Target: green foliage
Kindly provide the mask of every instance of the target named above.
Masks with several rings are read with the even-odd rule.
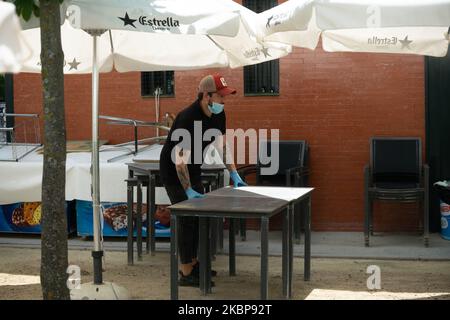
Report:
[[[40,9],[35,0],[14,0],[13,3],[14,3],[16,7],[16,11],[18,16],[22,16],[25,21],[29,20],[33,14],[37,17],[41,16],[40,15]],[[55,0],[53,1],[57,1],[61,4],[65,0]]]
[[[16,11],[18,15],[23,17],[25,21],[28,21],[31,17],[32,13],[33,14],[37,17],[39,17],[39,7],[35,4],[34,0],[15,0],[14,3],[16,7]]]

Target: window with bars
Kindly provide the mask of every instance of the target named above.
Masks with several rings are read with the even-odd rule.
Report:
[[[279,59],[244,67],[244,95],[279,95]],[[278,0],[243,0],[242,5],[255,12],[259,13],[275,6],[278,4]]]
[[[145,97],[146,96],[155,96],[155,92],[157,88],[160,88],[160,96],[165,96],[170,97],[175,95],[174,80],[174,71],[157,71],[155,72],[141,72],[141,96]]]

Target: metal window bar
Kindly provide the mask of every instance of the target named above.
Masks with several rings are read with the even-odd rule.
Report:
[[[3,120],[3,127],[0,129],[7,134],[5,141],[0,141],[0,148],[11,147],[11,158],[4,158],[0,157],[0,161],[13,161],[17,162],[24,158],[27,155],[34,151],[43,145],[40,142],[39,119],[39,114],[20,114],[1,112],[0,116]],[[29,142],[27,128],[29,123],[25,122],[18,124],[16,120],[14,127],[6,127],[6,119],[9,118],[27,118],[31,119],[33,124],[34,130],[34,134],[35,142]],[[21,130],[23,130],[24,134],[23,138],[23,142],[17,142],[17,137],[16,133]]]
[[[279,60],[275,60],[257,64],[259,65],[248,66],[244,67],[244,72],[245,94],[254,94],[279,93]]]
[[[260,13],[277,5],[278,5],[278,0],[243,0],[242,3],[243,6],[257,13]]]
[[[136,155],[140,152],[144,151],[153,145],[151,144],[142,148],[137,147],[145,142],[154,142],[156,143],[160,141],[165,140],[168,136],[159,136],[148,138],[138,140],[138,127],[156,127],[168,131],[171,129],[161,123],[157,122],[151,122],[132,119],[122,118],[107,116],[100,115],[98,119],[110,120],[106,123],[114,125],[124,125],[133,126],[134,130],[134,139],[135,140],[116,145],[106,146],[101,149],[100,152],[124,149],[128,151],[124,154],[108,159],[107,162],[113,162],[128,156],[131,155]],[[134,144],[134,149],[126,147]]]
[[[174,71],[158,71],[154,72],[141,72],[141,96],[153,96],[157,88],[160,88],[161,90],[160,94],[167,96],[174,95]]]
[[[256,94],[275,93],[279,93],[279,64],[278,60],[261,63],[256,65],[244,67],[244,90],[245,94]],[[243,0],[243,6],[257,13],[270,9],[278,4],[278,0]]]

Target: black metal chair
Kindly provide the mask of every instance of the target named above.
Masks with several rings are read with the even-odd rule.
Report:
[[[422,158],[421,139],[412,137],[374,137],[370,139],[370,164],[366,166],[364,170],[365,178],[365,217],[364,230],[365,246],[369,246],[370,235],[373,235],[373,212],[372,205],[374,200],[404,202],[402,203],[417,202],[421,204],[423,212],[423,229],[424,245],[428,247],[429,241],[429,219],[428,214],[429,202],[428,198],[429,192],[429,169],[428,165],[422,163]]]
[[[259,155],[266,155],[272,158],[272,145],[278,146],[279,157],[279,164],[278,168],[274,174],[264,174],[265,169],[269,168],[270,164],[264,164],[261,158],[258,156],[258,160],[256,165],[251,165],[238,168],[238,172],[246,182],[249,174],[256,174],[256,185],[277,186],[283,186],[306,187],[308,184],[309,171],[308,167],[309,157],[309,144],[304,140],[282,141],[260,141],[259,151]],[[295,241],[300,242],[301,220],[301,214],[305,209],[303,205],[295,206],[294,217],[294,227]],[[244,241],[246,237],[246,226],[245,219],[241,219],[239,228],[241,231],[241,237]]]

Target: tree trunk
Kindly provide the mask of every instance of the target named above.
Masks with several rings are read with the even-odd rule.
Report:
[[[68,274],[66,273],[68,265],[67,226],[67,221],[65,205],[65,179],[66,141],[64,103],[64,86],[63,63],[64,58],[61,45],[60,26],[60,5],[58,0],[40,0],[40,7],[42,80],[43,90],[44,124],[44,158],[42,187],[41,254],[41,284],[44,299],[70,299],[70,294],[67,284]]]

